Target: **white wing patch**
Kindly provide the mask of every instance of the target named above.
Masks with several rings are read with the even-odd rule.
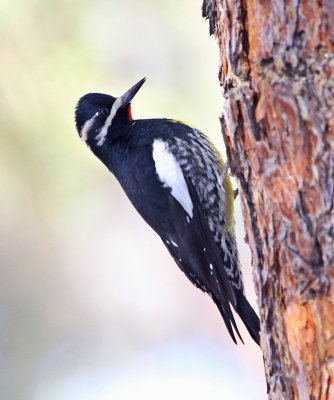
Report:
[[[167,143],[160,139],[155,139],[153,143],[153,157],[157,174],[164,187],[168,187],[171,188],[171,194],[181,205],[190,217],[192,218],[193,214],[193,205],[183,173],[179,164],[174,156],[170,151]]]

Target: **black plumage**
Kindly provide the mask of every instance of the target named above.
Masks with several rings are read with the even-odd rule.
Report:
[[[194,285],[210,295],[220,311],[232,339],[236,342],[235,332],[241,338],[230,306],[238,313],[255,342],[259,343],[260,324],[257,316],[245,297],[234,232],[233,217],[233,191],[228,177],[224,175],[223,165],[216,151],[202,133],[182,123],[167,119],[132,120],[130,102],[144,82],[142,79],[122,96],[117,98],[106,95],[94,93],[88,94],[80,99],[76,111],[76,127],[81,137],[88,145],[92,151],[116,177],[134,206],[144,219],[159,235],[177,264]]]

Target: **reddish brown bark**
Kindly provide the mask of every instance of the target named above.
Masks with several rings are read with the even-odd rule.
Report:
[[[270,386],[269,397],[273,399],[334,399],[334,88],[334,0],[204,0],[203,15],[210,20],[210,33],[214,33],[219,45],[221,60],[219,77],[223,88],[224,106],[222,118],[222,130],[232,171],[238,179],[246,230],[253,257],[254,277],[261,317],[262,345],[268,382]]]

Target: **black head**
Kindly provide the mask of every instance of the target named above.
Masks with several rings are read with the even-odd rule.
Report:
[[[76,128],[82,140],[91,146],[95,142],[98,146],[102,146],[105,141],[112,126],[116,124],[124,123],[128,122],[131,117],[130,110],[130,103],[133,98],[145,81],[145,78],[143,78],[120,97],[116,98],[110,95],[95,93],[90,93],[85,95],[80,99],[76,108],[75,115]]]

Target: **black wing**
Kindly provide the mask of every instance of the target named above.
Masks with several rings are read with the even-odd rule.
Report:
[[[188,191],[193,204],[193,212],[191,217],[177,199],[172,194],[172,189],[162,183],[157,175],[154,162],[146,163],[148,154],[152,154],[149,149],[142,148],[140,152],[137,148],[136,155],[131,157],[132,164],[130,168],[132,172],[131,178],[127,174],[127,180],[120,180],[129,198],[137,210],[151,227],[159,234],[177,264],[193,284],[209,294],[217,306],[224,320],[226,326],[234,342],[236,343],[235,331],[242,342],[231,308],[237,309],[237,301],[236,294],[231,285],[224,267],[219,248],[209,227],[207,218],[202,208],[196,191],[190,180],[184,176],[185,182],[184,190]]]
[[[194,285],[210,295],[217,306],[224,320],[226,326],[234,342],[236,342],[234,330],[242,341],[242,340],[233,315],[230,304],[236,309],[237,301],[234,290],[231,286],[222,261],[219,249],[209,228],[206,216],[200,206],[195,206],[193,210],[193,215],[191,219],[180,205],[171,196],[170,201],[170,208],[174,209],[178,215],[174,233],[170,236],[171,240],[163,240],[169,251],[180,268],[186,275]],[[189,192],[194,204],[199,205],[199,201],[197,197],[197,193],[190,180],[186,179]]]

